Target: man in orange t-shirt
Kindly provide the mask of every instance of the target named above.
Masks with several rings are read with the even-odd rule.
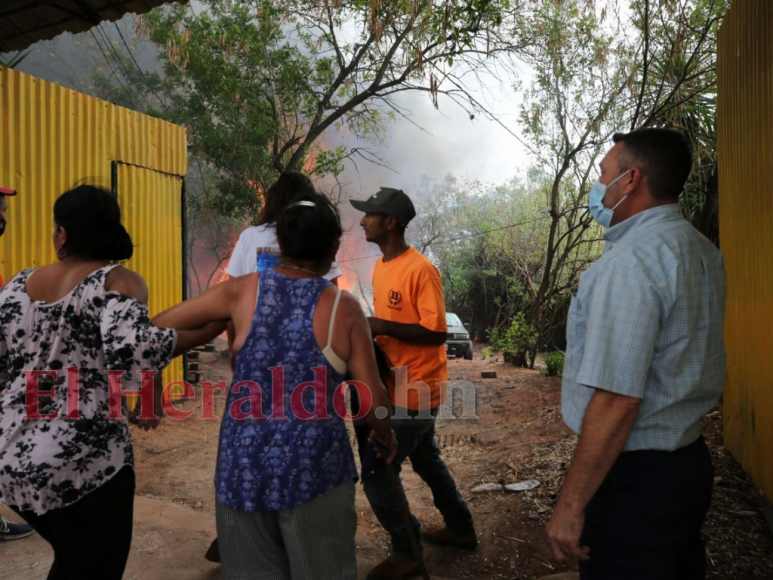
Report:
[[[351,200],[352,206],[366,214],[360,222],[368,241],[378,245],[383,254],[375,266],[373,282],[375,316],[369,319],[372,335],[388,359],[395,374],[389,386],[392,403],[392,425],[398,440],[398,450],[392,464],[398,475],[403,461],[410,458],[414,470],[430,487],[436,507],[441,511],[445,524],[428,529],[421,536],[425,541],[441,545],[453,545],[471,550],[478,544],[471,514],[461,497],[435,443],[435,416],[446,395],[445,389],[448,378],[445,344],[447,330],[442,282],[438,271],[427,258],[405,242],[405,228],[416,215],[411,199],[399,189],[382,188],[366,201]],[[418,575],[421,565],[411,551],[408,533],[403,524],[397,496],[384,472],[363,480],[364,491],[379,521],[391,535],[393,554],[368,574],[367,580],[409,578]],[[419,521],[411,514],[412,527],[418,538],[420,528]]]
[[[381,259],[376,263],[373,276],[373,299],[375,315],[370,321],[375,341],[387,356],[392,368],[397,369],[389,386],[393,405],[398,408],[426,412],[437,407],[445,401],[448,376],[445,343],[447,330],[442,282],[438,271],[425,256],[413,247],[408,247],[403,253],[389,261]],[[396,322],[403,327],[391,325]]]

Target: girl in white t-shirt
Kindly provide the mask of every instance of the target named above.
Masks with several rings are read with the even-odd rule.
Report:
[[[231,277],[238,277],[276,267],[279,263],[279,247],[276,235],[275,225],[280,215],[294,197],[301,193],[315,192],[313,184],[308,177],[299,172],[283,172],[278,179],[265,193],[265,202],[256,226],[249,227],[242,232],[235,246],[226,271]],[[335,261],[330,270],[324,277],[332,282],[341,275],[341,271]]]

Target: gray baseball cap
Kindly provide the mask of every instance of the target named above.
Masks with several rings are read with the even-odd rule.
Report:
[[[409,197],[402,190],[386,187],[382,187],[378,192],[374,194],[366,201],[355,200],[351,200],[351,203],[354,208],[365,213],[373,213],[382,214],[393,217],[403,226],[407,226],[410,221],[417,215],[413,204]]]

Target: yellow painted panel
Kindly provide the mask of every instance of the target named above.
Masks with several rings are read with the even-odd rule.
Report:
[[[102,124],[103,108],[89,106],[89,98],[56,85],[0,67],[0,114],[3,118],[0,133],[0,184],[18,190],[18,196],[9,199],[8,232],[0,241],[0,272],[6,280],[22,269],[50,263],[55,259],[51,240],[53,204],[58,195],[83,180],[110,187],[110,167],[109,154],[98,134]]]
[[[147,169],[119,164],[117,186],[118,200],[121,207],[124,225],[131,234],[135,247],[133,256],[125,265],[143,276],[150,290],[149,310],[151,317],[181,302],[183,294],[182,255],[182,178],[166,175]],[[164,384],[183,380],[182,358],[177,358],[164,372]],[[173,392],[182,393],[182,387],[175,387]]]
[[[112,183],[112,161],[148,168],[130,170],[121,164],[120,202],[123,208],[125,225],[137,244],[136,255],[126,266],[138,268],[149,284],[151,314],[182,300],[182,226],[181,203],[182,177],[187,173],[187,138],[183,128],[87,96],[28,75],[0,67],[0,186],[16,189],[20,194],[9,199],[8,230],[0,240],[0,274],[7,280],[22,269],[52,263],[55,259],[52,241],[53,203],[60,194],[82,182],[110,188]],[[166,373],[165,379],[182,379],[182,364],[179,359]]]
[[[718,44],[718,97],[717,126],[718,130],[720,245],[726,260],[728,283],[728,299],[725,329],[728,363],[724,394],[725,445],[741,463],[769,499],[773,499],[773,344],[773,156],[773,34],[773,2],[769,0],[735,0],[721,27]]]
[[[183,177],[187,172],[187,143],[185,130],[181,127],[89,97],[58,85],[0,66],[0,185],[18,190],[20,195],[10,200],[8,216],[8,233],[0,239],[0,274],[7,279],[22,269],[51,263],[54,259],[51,237],[53,203],[58,195],[83,181],[109,188],[111,184],[111,162],[115,160]]]

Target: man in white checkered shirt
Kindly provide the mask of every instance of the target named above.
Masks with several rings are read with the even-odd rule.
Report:
[[[567,348],[562,393],[562,409],[565,423],[581,436],[547,532],[556,559],[579,558],[581,580],[609,579],[688,580],[705,578],[705,552],[699,531],[709,506],[714,470],[700,430],[699,419],[719,402],[725,372],[723,325],[725,305],[725,272],[721,252],[680,215],[678,199],[693,165],[689,144],[679,132],[662,129],[643,129],[613,136],[615,144],[601,162],[601,175],[589,194],[591,215],[606,228],[604,254],[581,276],[578,291],[573,295],[567,325]]]

